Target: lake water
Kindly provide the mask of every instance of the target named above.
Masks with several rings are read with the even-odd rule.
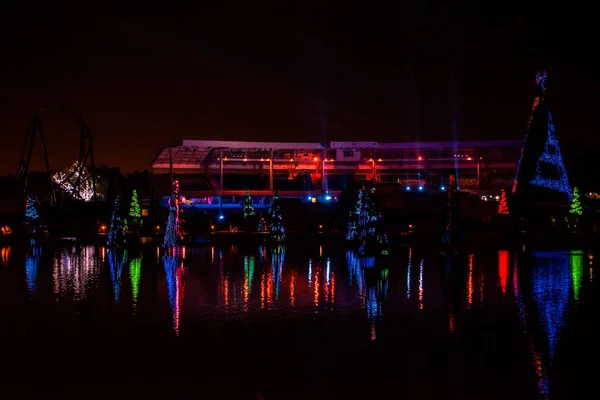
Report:
[[[593,257],[581,251],[554,253],[523,253],[505,249],[476,251],[447,260],[424,246],[400,248],[383,263],[356,258],[349,251],[328,245],[290,244],[277,248],[206,247],[186,248],[178,258],[166,257],[159,247],[147,247],[140,251],[112,251],[100,246],[53,248],[0,248],[0,338],[2,342],[3,386],[13,386],[21,398],[37,392],[70,394],[86,398],[129,395],[144,396],[164,395],[198,399],[311,399],[354,398],[358,399],[417,398],[495,399],[582,398],[595,387],[599,334]]]

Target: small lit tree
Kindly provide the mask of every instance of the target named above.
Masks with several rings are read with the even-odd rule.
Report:
[[[36,203],[34,197],[30,195],[31,196],[28,196],[26,200],[25,213],[25,221],[28,222],[32,222],[40,218],[37,209]]]
[[[258,224],[258,232],[267,232],[269,231],[269,227],[268,224],[263,215],[260,215],[259,221]]]
[[[111,219],[111,223],[109,229],[107,241],[107,246],[112,247],[122,246],[125,242],[125,231],[123,221],[120,214],[120,203],[118,195],[115,199],[113,211]]]
[[[507,204],[507,202],[506,193],[504,189],[502,189],[498,209],[498,213],[500,214],[507,215],[509,214],[509,210]]]
[[[24,217],[26,228],[29,234],[36,234],[38,224],[39,216],[37,209],[36,202],[33,196],[29,195],[26,200],[25,209],[25,213]]]
[[[569,212],[576,215],[581,216],[583,212],[579,197],[579,192],[578,187],[575,187],[573,193]]]
[[[244,218],[247,218],[255,215],[255,209],[252,202],[252,198],[250,192],[250,190],[248,190],[247,194],[244,201],[244,206],[243,210],[244,214]]]
[[[134,189],[132,192],[129,214],[133,223],[138,223],[140,220],[141,216],[141,212],[137,191]]]

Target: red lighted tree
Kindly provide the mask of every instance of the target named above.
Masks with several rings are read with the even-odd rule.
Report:
[[[502,189],[501,194],[500,200],[498,208],[498,212],[499,214],[508,215],[509,213],[507,202],[506,193],[504,189]]]

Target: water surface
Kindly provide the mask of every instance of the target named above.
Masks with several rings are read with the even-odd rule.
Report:
[[[150,247],[138,251],[112,250],[95,246],[55,248],[13,248],[5,246],[0,249],[0,336],[3,344],[4,384],[16,384],[23,390],[105,396],[125,393],[137,395],[174,394],[186,398],[419,398],[502,399],[573,398],[593,387],[598,338],[594,297],[594,260],[581,251],[525,254],[506,249],[480,251],[444,258],[423,247],[401,248],[384,262],[358,258],[351,252],[328,245],[292,244],[275,248],[202,247],[185,249],[176,257],[165,255],[163,249]]]

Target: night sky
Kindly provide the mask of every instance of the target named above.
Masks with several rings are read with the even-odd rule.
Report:
[[[146,169],[159,148],[182,138],[197,139],[307,141],[350,140],[406,141],[421,140],[522,139],[533,100],[535,70],[548,69],[548,100],[564,153],[572,154],[598,143],[595,118],[598,111],[597,37],[592,13],[558,1],[554,7],[541,1],[530,7],[502,2],[467,3],[450,6],[424,6],[420,0],[382,7],[374,2],[245,2],[214,6],[197,5],[193,8],[169,9],[169,2],[147,3],[110,9],[82,4],[69,8],[56,4],[4,9],[0,18],[0,137],[0,173],[15,173],[24,137],[33,116],[42,107],[52,169],[60,169],[78,158],[78,125],[59,106],[66,103],[83,115],[94,137],[96,163],[120,167],[123,172]],[[35,152],[34,168],[41,167],[41,152]]]

